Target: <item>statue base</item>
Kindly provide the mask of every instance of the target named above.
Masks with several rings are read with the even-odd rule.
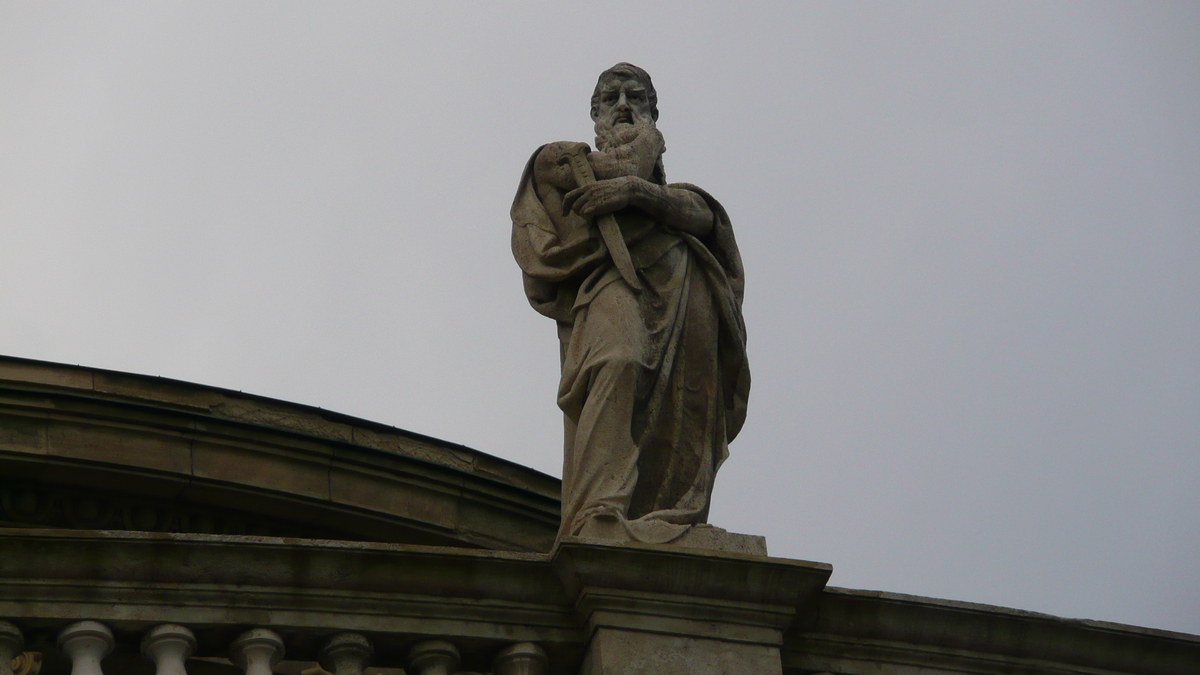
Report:
[[[671,543],[681,546],[692,548],[762,556],[768,556],[766,540],[765,536],[734,533],[709,524],[700,524],[692,527],[679,539]]]
[[[565,590],[574,597],[578,619],[586,624],[590,639],[579,675],[783,675],[781,650],[786,631],[796,623],[814,619],[817,602],[832,570],[830,565],[668,544],[589,540],[574,537],[562,539],[550,557]],[[700,529],[700,537],[710,535],[714,538],[695,540],[707,547],[721,542],[723,536],[761,541],[761,537],[737,535],[712,527]]]
[[[734,533],[709,524],[698,524],[690,527],[679,537],[667,543],[654,545],[679,547],[760,556],[768,556],[765,536]],[[566,538],[565,540],[602,545],[612,545],[626,543],[647,543],[635,540],[621,523],[614,518],[601,517],[590,520],[583,528],[579,536]]]

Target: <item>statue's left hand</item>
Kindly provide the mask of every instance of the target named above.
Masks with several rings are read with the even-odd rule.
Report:
[[[647,182],[635,176],[624,176],[596,182],[573,190],[564,195],[563,210],[564,215],[573,210],[582,217],[589,219],[601,215],[618,211],[634,203],[642,191],[642,184]]]

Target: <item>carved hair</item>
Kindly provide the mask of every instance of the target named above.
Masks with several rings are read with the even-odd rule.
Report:
[[[601,73],[599,77],[591,99],[591,114],[594,119],[598,113],[599,101],[601,93],[601,88],[606,78],[613,75],[628,79],[636,79],[646,87],[648,100],[650,104],[652,119],[657,121],[659,115],[657,105],[657,95],[649,74],[641,68],[626,62],[621,62]]]

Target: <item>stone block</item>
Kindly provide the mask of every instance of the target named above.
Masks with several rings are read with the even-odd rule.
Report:
[[[0,451],[4,451],[39,454],[48,454],[48,448],[46,436],[47,421],[43,419],[28,418],[5,415],[0,415]]]
[[[709,524],[700,524],[692,527],[681,537],[672,543],[679,546],[690,548],[763,556],[768,556],[765,536],[734,533]]]
[[[783,671],[780,652],[785,633],[801,608],[814,605],[832,570],[830,565],[681,546],[676,544],[602,543],[570,538],[560,541],[551,559],[568,592],[575,594],[578,618],[586,623],[592,636],[582,672],[591,675],[685,674],[718,675],[737,672],[778,675]],[[724,532],[715,527],[711,535],[720,538]]]
[[[42,384],[61,387],[89,390],[93,388],[93,374],[89,370],[56,364],[24,362],[8,359],[0,361],[0,380],[5,380],[26,383]]]
[[[580,675],[728,675],[734,673],[748,675],[781,675],[782,669],[779,647],[726,641],[685,635],[676,635],[606,628],[599,628],[593,636]]]
[[[221,395],[209,389],[190,384],[162,378],[111,372],[96,372],[93,377],[93,388],[97,392],[133,399],[138,399],[166,403],[186,409],[208,412],[210,407],[219,403],[225,398]]]
[[[193,449],[192,474],[198,478],[208,478],[269,489],[319,499],[329,499],[329,468],[327,462],[310,460],[230,445],[196,442]]]
[[[190,441],[182,437],[163,434],[154,434],[123,427],[106,427],[57,422],[50,422],[48,429],[48,454],[65,457],[151,469],[187,475],[191,468]]]
[[[494,549],[547,552],[552,548],[558,524],[557,513],[509,510],[504,503],[490,503],[474,499],[464,499],[459,502],[456,529],[462,538]],[[507,518],[498,518],[497,514],[506,511]]]
[[[734,533],[709,524],[698,524],[692,526],[676,539],[666,544],[654,544],[660,546],[671,546],[695,549],[762,556],[767,556],[766,538],[762,536]],[[626,543],[637,543],[621,523],[614,518],[594,518],[586,523],[580,535],[568,539],[599,545],[610,545]]]
[[[440,447],[404,436],[398,431],[356,428],[352,430],[352,443],[408,457],[452,467],[470,473],[474,468],[472,454],[453,447]]]
[[[359,507],[450,529],[456,529],[458,522],[458,502],[457,495],[408,484],[392,476],[377,476],[367,472],[335,466],[331,469],[329,480],[330,496],[333,502]]]

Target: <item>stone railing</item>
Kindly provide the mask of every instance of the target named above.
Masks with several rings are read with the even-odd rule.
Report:
[[[120,648],[127,655],[137,649],[144,659],[141,670],[159,675],[185,675],[189,673],[243,673],[247,675],[273,675],[287,654],[285,640],[275,630],[259,627],[243,632],[230,642],[224,656],[196,657],[198,642],[192,630],[179,624],[161,624],[144,631],[137,645],[118,643],[118,634],[100,621],[85,620],[70,624],[57,632],[55,656],[59,662],[55,672],[69,670],[72,675],[104,675],[107,658]],[[326,639],[316,654],[316,662],[295,661],[289,671],[302,675],[362,675],[369,666],[386,669],[403,669],[407,675],[457,675],[463,665],[459,648],[452,640],[434,639],[415,642],[400,654],[390,653],[384,658],[377,658],[371,640],[359,633],[343,632]],[[499,646],[490,662],[490,672],[496,675],[547,675],[550,659],[541,647],[528,641]],[[24,633],[12,622],[0,621],[0,675],[41,675],[44,654],[25,650]],[[127,658],[125,663],[109,670],[109,674],[131,672]]]
[[[221,535],[0,528],[0,675],[357,675],[442,675],[559,675],[654,672],[658,675],[793,675],[931,672],[982,675],[1194,675],[1200,672],[1200,636],[1053,617],[994,607],[874,592],[826,588],[829,565],[671,546],[606,544],[566,539],[550,555],[393,544]]]

